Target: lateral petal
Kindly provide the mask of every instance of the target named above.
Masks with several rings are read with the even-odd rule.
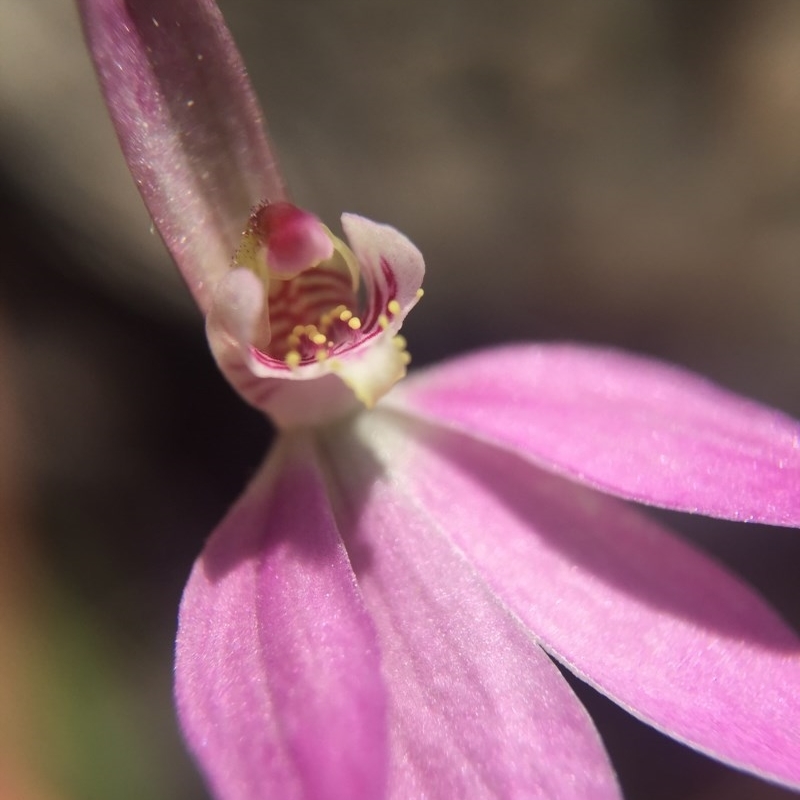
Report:
[[[510,345],[463,357],[414,375],[385,400],[387,404],[509,449],[539,465],[610,494],[651,505],[736,520],[788,526],[800,526],[800,422],[727,391],[692,373],[657,361],[612,350],[571,345]]]
[[[261,800],[265,797],[374,800],[384,795],[387,766],[385,702],[375,630],[360,596],[326,496],[311,447],[305,436],[287,437],[212,536],[192,572],[181,604],[176,654],[176,701],[185,736],[216,796],[222,800]]]

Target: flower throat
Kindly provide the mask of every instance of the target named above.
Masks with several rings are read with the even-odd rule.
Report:
[[[355,256],[349,248],[313,215],[286,202],[262,204],[254,209],[234,258],[234,266],[248,267],[261,279],[267,290],[267,299],[256,345],[264,354],[293,368],[305,364],[323,361],[351,342],[362,323],[356,312],[358,308],[359,270]]]

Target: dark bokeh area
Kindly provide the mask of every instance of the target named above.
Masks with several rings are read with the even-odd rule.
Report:
[[[333,224],[343,209],[396,225],[422,249],[428,264],[425,299],[406,324],[415,365],[476,347],[517,339],[563,339],[612,344],[684,364],[742,392],[800,417],[800,4],[791,0],[600,0],[493,0],[256,2],[220,2],[244,54],[295,198]],[[183,583],[203,541],[260,462],[271,438],[270,426],[229,390],[208,354],[201,321],[161,247],[122,161],[83,46],[74,7],[65,0],[0,0],[0,515],[0,797],[14,800],[199,799],[206,797],[180,742],[171,707],[171,656],[176,612]],[[575,681],[608,745],[628,798],[777,798],[794,796],[696,755],[638,723]],[[755,584],[796,627],[800,627],[800,536],[790,531],[663,514],[665,518]]]

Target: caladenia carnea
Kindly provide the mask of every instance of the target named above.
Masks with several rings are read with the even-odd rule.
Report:
[[[401,233],[353,214],[342,217],[343,238],[288,200],[240,57],[212,0],[79,0],[86,36],[126,158],[157,226],[205,316],[211,349],[224,374],[245,399],[273,418],[281,433],[264,466],[209,540],[192,571],[180,609],[176,654],[176,702],[184,736],[215,797],[233,800],[268,798],[616,798],[621,792],[594,724],[550,659],[557,661],[642,720],[699,751],[786,787],[800,788],[800,639],[747,584],[637,510],[636,503],[730,519],[796,527],[800,524],[800,424],[675,367],[621,352],[568,344],[518,344],[475,353],[404,378],[408,358],[399,327],[422,293],[423,257]]]

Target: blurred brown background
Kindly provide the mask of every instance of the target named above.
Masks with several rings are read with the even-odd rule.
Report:
[[[343,209],[394,224],[412,238],[428,258],[427,296],[406,327],[417,365],[481,345],[514,339],[568,339],[616,344],[685,365],[800,417],[800,4],[792,0],[405,0],[308,0],[291,3],[227,0],[221,4],[254,79],[295,198],[333,223]],[[207,352],[200,321],[155,235],[117,149],[82,42],[75,11],[69,0],[0,0],[0,557],[0,798],[196,800],[205,796],[178,739],[170,705],[170,663],[175,614],[183,582],[203,540],[256,467],[269,441],[269,427],[227,388]],[[590,691],[579,688],[602,730],[629,798],[775,798],[791,796],[698,757],[638,724]],[[675,517],[669,519],[743,574],[800,628],[799,533]]]

